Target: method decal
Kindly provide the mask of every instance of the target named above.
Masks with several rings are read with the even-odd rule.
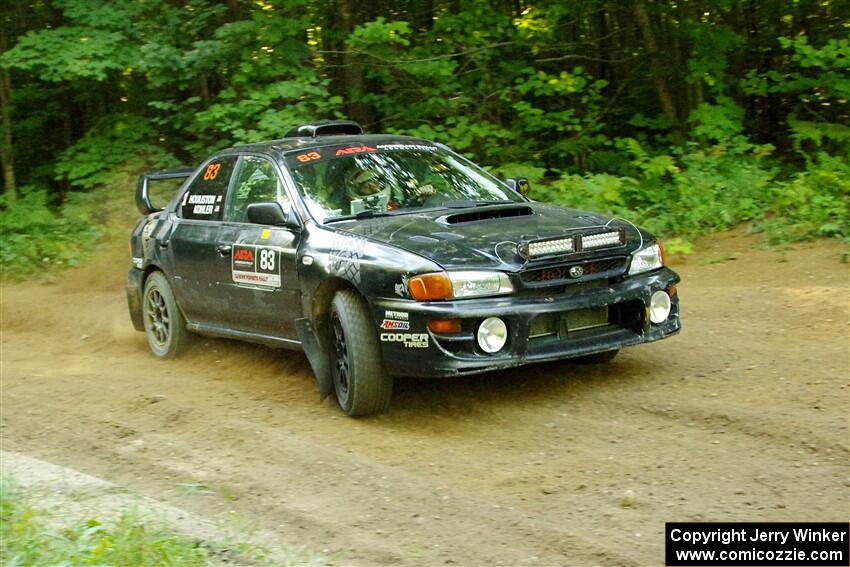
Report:
[[[420,334],[414,333],[380,333],[380,340],[383,342],[396,342],[403,343],[405,348],[428,348],[429,344],[429,337],[427,333]]]
[[[385,310],[385,317],[388,319],[404,320],[408,320],[409,316],[408,312],[397,311],[389,310]]]
[[[235,283],[270,288],[281,288],[280,252],[278,248],[250,245],[234,245],[232,253],[232,278]]]

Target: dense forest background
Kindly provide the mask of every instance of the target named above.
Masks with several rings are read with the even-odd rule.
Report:
[[[492,0],[4,0],[0,5],[0,160],[4,174],[0,207],[0,265],[25,271],[46,264],[72,264],[99,235],[99,224],[111,205],[131,208],[132,176],[143,170],[196,162],[218,148],[243,142],[279,138],[296,123],[344,117],[359,121],[369,131],[411,134],[442,141],[504,176],[529,176],[535,198],[628,216],[667,236],[674,250],[686,251],[693,236],[746,221],[776,242],[823,235],[847,238],[850,173],[850,2],[831,0]]]

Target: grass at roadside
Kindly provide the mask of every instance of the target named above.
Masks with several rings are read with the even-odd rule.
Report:
[[[67,523],[47,512],[35,508],[23,492],[5,480],[0,485],[0,564],[5,566],[66,565],[122,565],[145,566],[177,565],[190,567],[214,564],[266,564],[263,550],[256,546],[219,544],[178,534],[133,510],[124,511],[115,521],[92,519]]]

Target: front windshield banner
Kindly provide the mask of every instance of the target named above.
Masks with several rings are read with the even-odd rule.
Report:
[[[377,214],[414,212],[424,208],[432,208],[459,201],[488,202],[519,202],[523,199],[478,167],[436,146],[411,143],[392,143],[388,144],[350,144],[321,147],[288,154],[286,160],[298,188],[313,217],[322,222],[336,218],[357,215],[366,211]]]

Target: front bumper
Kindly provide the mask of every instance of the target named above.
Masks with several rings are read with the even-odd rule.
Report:
[[[560,293],[548,293],[544,290],[535,293],[490,298],[421,303],[393,298],[374,299],[370,302],[378,331],[385,364],[391,375],[434,377],[460,375],[518,366],[529,363],[587,355],[658,340],[678,333],[680,329],[678,294],[673,294],[671,313],[662,324],[651,324],[647,312],[651,294],[658,290],[670,290],[681,280],[673,270],[663,268],[653,272],[589,288],[569,287]],[[487,354],[478,347],[475,338],[476,327],[486,317],[500,317],[507,323],[509,335],[506,345],[497,353]],[[597,312],[607,313],[608,321],[583,330],[568,330],[559,323],[571,313]],[[454,335],[435,334],[428,329],[428,321],[434,319],[461,319],[462,332]],[[556,326],[556,332],[541,335],[541,321]]]

